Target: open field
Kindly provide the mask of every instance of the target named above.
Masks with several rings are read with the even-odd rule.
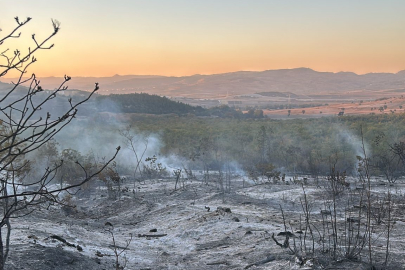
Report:
[[[327,105],[304,108],[300,108],[290,109],[290,118],[310,118],[337,115],[341,112],[345,115],[359,115],[382,114],[389,114],[404,113],[405,103],[405,98],[401,96],[397,97],[387,98],[378,98],[372,101],[357,101],[341,103],[332,103]],[[264,113],[267,117],[279,119],[288,118],[288,109],[280,109],[278,110],[265,110]]]

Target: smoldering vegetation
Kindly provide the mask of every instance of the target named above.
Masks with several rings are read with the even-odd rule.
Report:
[[[173,176],[171,170],[180,169],[203,173],[231,171],[237,174],[247,176],[254,180],[264,177],[269,180],[273,177],[305,175],[315,178],[328,175],[332,167],[351,176],[358,175],[358,157],[363,157],[365,153],[370,160],[370,172],[372,176],[385,178],[393,183],[404,174],[404,167],[401,161],[402,146],[401,141],[404,137],[403,120],[401,115],[391,115],[352,117],[334,117],[317,119],[280,121],[265,119],[259,120],[227,118],[204,118],[193,116],[186,116],[110,113],[99,113],[88,117],[81,117],[71,124],[69,129],[57,134],[54,142],[58,153],[71,149],[77,151],[82,157],[91,156],[95,159],[100,160],[112,154],[117,146],[124,147],[115,160],[120,174],[139,179],[142,170],[148,163],[145,159],[155,157],[155,161],[169,172],[167,176]],[[34,157],[35,163],[41,163],[41,158]]]
[[[92,182],[78,189],[72,194],[63,193],[65,206],[51,206],[50,212],[40,212],[50,221],[44,222],[37,215],[32,221],[42,225],[66,219],[71,223],[69,232],[52,231],[66,241],[61,244],[65,249],[72,248],[68,244],[80,237],[87,240],[71,245],[85,247],[86,256],[97,256],[109,264],[108,255],[114,256],[129,269],[139,269],[170,264],[176,269],[214,269],[232,269],[297,268],[323,269],[333,267],[347,267],[401,269],[400,246],[403,207],[404,143],[405,125],[403,115],[358,116],[279,121],[261,118],[241,118],[228,115],[221,117],[205,117],[188,114],[156,114],[119,112],[121,105],[109,100],[108,105],[114,112],[104,111],[91,104],[71,124],[38,150],[27,155],[30,167],[22,181],[32,181],[43,175],[43,171],[63,159],[63,165],[56,171],[51,185],[65,185],[75,183],[83,177],[83,168],[89,173],[95,172],[119,145],[122,149],[115,160]],[[92,232],[103,233],[103,242],[116,238],[121,242],[107,249],[100,241],[89,239],[76,227],[83,222]],[[55,97],[59,105],[51,104],[44,110],[56,115],[68,105],[66,97]],[[54,246],[48,235],[35,231],[41,245]],[[157,260],[142,250],[155,238],[151,251],[160,254]],[[229,248],[232,256],[221,253],[221,248]],[[177,227],[178,218],[184,228]],[[179,248],[183,240],[187,248]],[[114,253],[120,249],[126,253]]]

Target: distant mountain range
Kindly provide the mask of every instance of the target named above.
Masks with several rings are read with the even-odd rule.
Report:
[[[178,77],[129,75],[95,78],[97,77],[80,77],[72,78],[68,85],[70,89],[91,90],[97,81],[100,85],[100,94],[145,93],[163,95],[171,97],[181,96],[195,98],[208,98],[252,94],[262,92],[288,92],[301,95],[327,94],[359,90],[379,91],[384,90],[405,90],[405,70],[395,73],[371,73],[360,75],[350,72],[318,72],[308,68],[270,70],[257,72],[246,71],[209,75],[197,75]],[[62,82],[63,78],[51,77],[41,78],[41,86],[46,89],[54,89]],[[10,83],[12,79],[1,78],[2,82]]]

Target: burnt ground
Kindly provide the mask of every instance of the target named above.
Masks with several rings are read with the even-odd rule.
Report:
[[[196,181],[187,181],[184,188],[174,191],[174,180],[167,179],[137,184],[136,193],[132,192],[133,185],[128,183],[129,191],[123,194],[115,200],[109,199],[106,190],[102,188],[95,189],[84,197],[75,197],[71,199],[72,208],[53,206],[48,209],[39,210],[30,215],[13,220],[12,244],[7,269],[114,269],[113,243],[111,235],[106,230],[113,230],[116,241],[117,250],[121,251],[120,247],[125,247],[132,234],[133,238],[127,249],[120,256],[121,261],[127,260],[126,269],[246,269],[329,269],[370,269],[363,261],[367,258],[358,257],[351,261],[345,260],[333,264],[326,254],[317,254],[318,260],[309,260],[299,265],[295,256],[290,254],[287,249],[280,248],[272,239],[272,235],[285,231],[280,206],[283,210],[287,224],[295,230],[302,229],[302,209],[303,191],[300,184],[246,182],[246,187],[241,186],[243,181],[239,178],[232,180],[230,192],[221,193],[219,185],[214,182],[207,184]],[[405,269],[405,261],[403,257],[405,246],[402,231],[405,227],[402,211],[403,186],[400,182],[390,189],[396,197],[395,224],[391,233],[391,249],[388,269]],[[311,220],[318,228],[322,228],[320,210],[323,204],[331,198],[325,189],[311,182],[304,186],[312,211]],[[374,256],[376,261],[383,262],[386,236],[385,231],[376,228],[373,243],[376,247]],[[382,194],[388,187],[374,183],[373,192]],[[268,259],[267,262],[257,266],[252,264]],[[342,208],[348,201],[341,199]],[[279,242],[283,242],[282,236],[276,236]]]

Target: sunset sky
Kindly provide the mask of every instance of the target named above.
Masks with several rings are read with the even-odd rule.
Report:
[[[253,0],[109,0],[64,1],[38,0],[19,0],[18,2],[4,1],[0,4],[0,38],[15,26],[14,16],[24,17],[29,16],[34,19],[22,31],[23,39],[13,40],[0,46],[1,51],[10,48],[25,51],[32,45],[31,34],[35,32],[38,39],[52,32],[51,17],[61,22],[61,32],[54,38],[55,48],[37,54],[38,62],[31,70],[40,76],[111,76],[115,74],[148,74],[173,76],[220,73],[244,70],[259,70],[306,67],[321,71],[351,71],[361,74],[369,72],[396,72],[405,69],[405,0],[399,0]]]

